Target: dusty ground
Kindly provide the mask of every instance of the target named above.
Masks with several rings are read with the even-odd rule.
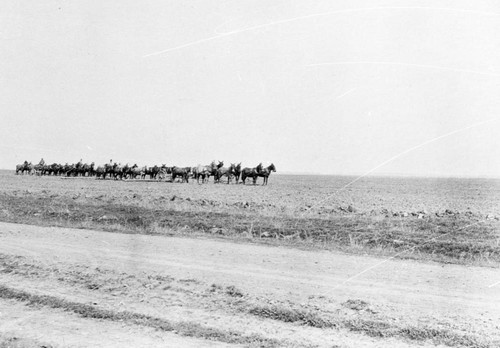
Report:
[[[356,256],[324,251],[310,251],[200,239],[137,235],[0,223],[0,285],[12,290],[22,291],[25,297],[5,295],[0,299],[0,338],[9,339],[15,337],[42,345],[103,347],[172,346],[221,346],[225,344],[249,346],[398,347],[447,345],[454,346],[500,346],[500,285],[490,286],[500,280],[499,268],[469,267]],[[92,317],[68,307],[27,300],[27,296],[48,295],[51,301],[65,301],[84,305],[114,313],[129,312],[131,316],[147,315],[153,322],[168,321],[168,329],[135,321]],[[309,314],[306,319],[290,319],[289,312]],[[375,268],[359,273],[379,263]]]

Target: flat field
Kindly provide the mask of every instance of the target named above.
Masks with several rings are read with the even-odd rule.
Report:
[[[0,347],[69,346],[173,346],[293,346],[328,347],[443,346],[494,347],[500,345],[500,309],[497,295],[500,287],[500,180],[488,179],[363,178],[346,187],[355,177],[271,175],[268,186],[127,181],[51,177],[17,176],[7,171],[0,175],[0,270]]]
[[[500,215],[500,179],[439,179],[370,177],[361,179],[346,187],[355,177],[274,175],[267,186],[212,184],[183,184],[170,182],[97,180],[89,178],[75,178],[16,176],[8,173],[0,176],[0,219],[9,222],[20,222],[40,225],[98,229],[109,231],[169,235],[208,235],[235,240],[318,249],[332,249],[355,253],[393,256],[458,263],[497,264],[500,259],[499,219]]]

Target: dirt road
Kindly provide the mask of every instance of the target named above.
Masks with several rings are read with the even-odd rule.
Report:
[[[35,296],[49,296],[54,299],[91,306],[114,313],[128,312],[168,321],[173,327],[165,330],[151,324],[91,318],[64,306],[48,305],[35,306],[9,295],[0,299],[0,337],[19,337],[57,346],[169,346],[212,346],[231,345],[357,347],[362,346],[431,346],[446,344],[496,346],[500,341],[500,286],[490,286],[500,280],[500,270],[493,268],[469,267],[355,256],[323,251],[307,251],[247,244],[237,244],[219,240],[178,238],[42,227],[0,223],[0,254],[4,263],[0,266],[0,285]],[[290,313],[309,313],[292,318]],[[42,318],[52,318],[40,326]],[[215,328],[218,335],[206,333]]]

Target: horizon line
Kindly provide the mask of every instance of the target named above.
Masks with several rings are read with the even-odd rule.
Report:
[[[427,173],[423,174],[405,173],[396,173],[385,172],[381,173],[371,173],[365,176],[372,177],[408,177],[431,178],[457,178],[480,179],[500,179],[500,175],[490,174],[433,174]],[[358,173],[332,173],[310,172],[303,172],[285,171],[280,172],[276,172],[275,175],[299,175],[322,176],[358,176],[362,174]]]
[[[371,173],[365,176],[370,177],[400,177],[433,178],[452,178],[475,179],[500,179],[500,175],[484,174],[471,175],[467,174],[431,174],[429,173],[425,174],[403,173],[397,173],[384,172],[380,173]],[[333,173],[311,172],[289,171],[284,171],[280,172],[277,172],[273,175],[286,175],[309,176],[359,176],[359,173]],[[8,171],[15,172],[15,169],[10,169],[0,168],[0,171]]]

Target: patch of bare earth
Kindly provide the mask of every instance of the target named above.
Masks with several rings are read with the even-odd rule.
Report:
[[[211,347],[227,346],[219,342],[213,342],[202,339],[180,337],[176,334],[157,330],[152,328],[105,320],[83,318],[68,312],[63,309],[53,309],[40,306],[33,307],[27,306],[21,301],[0,299],[0,338],[0,347],[24,348],[41,347],[142,347]]]
[[[488,286],[500,278],[499,269],[393,260],[387,260],[322,251],[318,252],[254,245],[244,245],[221,241],[112,233],[0,223],[0,337],[18,337],[56,346],[95,346],[96,341],[105,346],[164,346],[166,342],[178,346],[216,345],[324,347],[449,346],[494,347],[500,343],[498,288]],[[378,267],[353,278],[362,271],[379,263]],[[45,326],[40,318],[47,318]]]

